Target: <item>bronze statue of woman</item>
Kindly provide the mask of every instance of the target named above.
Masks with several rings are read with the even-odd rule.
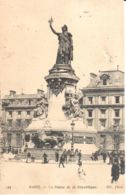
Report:
[[[56,32],[52,26],[53,19],[51,18],[49,21],[50,27],[53,33],[58,36],[59,43],[58,52],[57,50],[57,55],[56,64],[71,64],[71,62],[73,59],[73,47],[72,34],[68,32],[68,29],[66,25],[65,24],[62,28],[62,32],[60,33]]]

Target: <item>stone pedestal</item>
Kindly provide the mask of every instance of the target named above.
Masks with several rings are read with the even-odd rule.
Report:
[[[71,65],[67,64],[55,64],[51,70],[49,70],[49,75],[45,77],[45,79],[48,85],[47,84],[48,90],[48,102],[49,100],[48,116],[49,120],[64,120],[66,119],[62,110],[62,107],[65,103],[65,91],[75,93],[76,87],[76,85],[79,79],[76,75]]]
[[[47,82],[49,98],[50,98],[51,94],[53,94],[57,96],[67,87],[69,86],[70,87],[75,89],[76,87],[76,85],[79,80],[71,66],[72,65],[64,64],[55,64],[51,70],[49,70],[49,75],[45,77],[46,82]]]

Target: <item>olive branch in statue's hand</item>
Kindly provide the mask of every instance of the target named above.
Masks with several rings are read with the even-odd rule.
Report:
[[[50,25],[53,23],[53,18],[51,17],[49,21],[48,21]]]

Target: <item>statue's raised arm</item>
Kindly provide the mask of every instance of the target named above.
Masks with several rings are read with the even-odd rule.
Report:
[[[51,19],[47,22],[49,22],[50,26],[51,29],[54,34],[59,35],[59,32],[58,34],[52,26],[53,20],[51,16]]]

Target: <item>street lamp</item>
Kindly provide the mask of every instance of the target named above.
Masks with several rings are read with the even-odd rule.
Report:
[[[114,149],[116,152],[117,154],[119,150],[119,125],[114,125]]]
[[[72,136],[71,149],[72,152],[74,152],[74,135],[73,137],[75,123],[74,123],[73,119],[71,123]]]

